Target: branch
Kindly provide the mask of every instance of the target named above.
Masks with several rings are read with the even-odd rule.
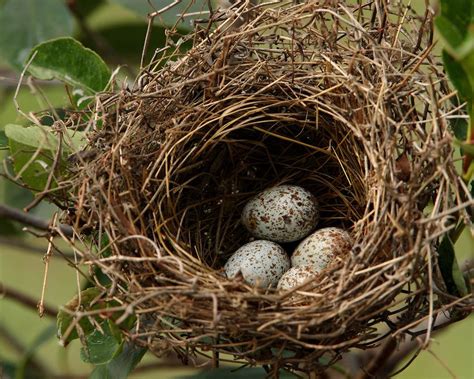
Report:
[[[47,249],[39,246],[35,246],[26,242],[19,238],[15,238],[13,237],[9,238],[0,236],[0,245],[8,246],[14,248],[23,250],[28,253],[31,253],[44,255]],[[65,252],[61,251],[54,247],[57,252],[63,257],[67,259],[74,259],[74,254],[71,252]]]
[[[4,218],[19,222],[24,225],[30,226],[40,230],[54,233],[54,229],[48,221],[31,214],[27,213],[15,208],[8,206],[4,204],[0,204],[0,219]],[[67,237],[73,237],[73,230],[71,226],[64,224],[60,224],[59,227],[60,231]]]
[[[0,282],[0,296],[6,298],[10,299],[36,311],[38,308],[38,304],[37,300],[23,293],[18,291],[15,289],[11,288]],[[57,310],[55,307],[48,305],[43,305],[43,314],[51,317],[56,318],[57,314]]]
[[[0,337],[14,350],[21,356],[25,355],[27,352],[27,348],[12,334],[9,331],[3,324],[0,324]],[[28,366],[35,370],[39,373],[45,374],[49,373],[45,366],[44,366],[33,357],[33,356],[28,359]],[[0,368],[1,370],[1,363]]]

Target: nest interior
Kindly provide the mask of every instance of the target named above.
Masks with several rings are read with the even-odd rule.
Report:
[[[77,119],[75,126],[89,130],[88,159],[80,159],[68,180],[76,209],[76,233],[92,235],[98,252],[82,251],[83,262],[101,267],[113,283],[103,291],[137,316],[137,326],[126,334],[158,354],[172,348],[184,357],[202,356],[215,357],[220,352],[245,361],[304,371],[318,370],[338,359],[344,350],[376,346],[387,334],[400,334],[417,322],[440,310],[449,298],[436,263],[436,243],[449,227],[449,218],[462,209],[464,192],[456,177],[446,117],[455,113],[441,66],[432,55],[432,11],[419,15],[411,8],[397,3],[355,1],[353,5],[328,0],[250,7],[245,3],[225,13],[212,13],[208,24],[197,26],[191,37],[194,46],[183,54],[172,37],[167,49],[157,52],[132,88],[98,96],[88,125]],[[282,183],[299,184],[317,196],[321,207],[321,226],[340,226],[349,229],[355,242],[349,255],[341,257],[313,282],[296,289],[304,300],[295,302],[291,294],[253,288],[239,279],[228,280],[221,269],[227,258],[251,238],[239,221],[243,205],[260,190]],[[424,209],[431,200],[430,212]],[[294,245],[285,245],[289,253]]]

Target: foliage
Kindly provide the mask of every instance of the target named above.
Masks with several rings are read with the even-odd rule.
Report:
[[[109,68],[99,55],[93,51],[85,47],[80,43],[74,39],[69,37],[65,37],[48,41],[38,45],[33,49],[28,60],[29,64],[27,68],[30,73],[37,78],[45,80],[57,79],[74,87],[84,90],[86,94],[90,95],[105,89],[110,79],[111,74]]]
[[[441,6],[441,13],[435,21],[437,28],[445,43],[445,48],[443,52],[443,59],[446,70],[461,99],[466,102],[466,108],[470,121],[456,120],[452,127],[456,137],[455,144],[460,147],[461,154],[464,154],[463,179],[468,185],[474,173],[474,48],[474,3],[470,0],[440,0]],[[457,238],[464,225],[462,220],[455,228],[453,233],[445,235],[441,242],[438,250],[439,256],[438,261],[448,292],[455,296],[464,296],[468,294],[467,284],[463,277],[456,259],[452,240]],[[474,179],[470,184],[474,189]]]
[[[27,127],[23,127],[20,125],[8,124],[5,128],[5,133],[9,140],[9,145],[15,171],[32,190],[39,191],[44,190],[47,184],[50,174],[59,175],[64,172],[68,155],[79,149],[84,140],[84,135],[80,132],[66,131],[67,138],[64,138],[64,143],[60,144],[58,136],[52,132],[51,128],[40,125],[34,125]],[[58,162],[55,162],[59,147],[61,149]],[[50,185],[54,187],[54,180]]]
[[[64,1],[52,0],[41,0],[40,2],[36,0],[5,0],[0,10],[0,24],[2,29],[0,35],[0,56],[4,59],[11,65],[19,70],[23,68],[25,60],[33,47],[39,43],[49,39],[72,34],[74,25],[73,17],[68,10]]]
[[[121,352],[114,356],[108,363],[97,366],[93,371],[89,379],[123,379],[127,378],[129,374],[136,366],[140,361],[146,352],[146,349],[137,346],[130,342],[125,342]]]

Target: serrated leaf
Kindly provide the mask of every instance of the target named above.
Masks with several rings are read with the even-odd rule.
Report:
[[[92,309],[92,302],[100,296],[101,290],[95,287],[92,287],[80,292],[80,297],[77,295],[72,299],[58,312],[57,321],[57,335],[65,346],[73,340],[79,338],[79,336],[76,327],[74,327],[69,331],[71,325],[74,321],[74,317],[69,313],[76,311],[79,306],[83,309]],[[89,319],[85,317],[78,321],[79,326],[84,334],[86,335],[91,332],[94,328]],[[70,333],[67,336],[66,333]]]
[[[90,379],[126,379],[141,360],[146,352],[145,348],[138,347],[130,342],[125,342],[122,351],[107,364],[98,366],[94,369],[89,378]]]
[[[456,258],[453,244],[448,234],[441,240],[438,250],[438,262],[441,273],[447,289],[450,294],[457,297],[464,296],[468,294],[467,286],[456,259]]]
[[[68,10],[64,1],[52,0],[6,0],[1,4],[0,13],[0,23],[1,27],[0,40],[0,56],[6,60],[10,65],[19,70],[22,70],[25,60],[33,47],[38,44],[46,40],[63,36],[71,35],[73,31],[74,25],[73,17]]]
[[[181,15],[185,13],[191,13],[204,11],[208,10],[207,3],[208,5],[208,0],[182,0],[170,9],[164,12],[158,17],[156,18],[156,22],[161,25],[170,26],[174,26],[179,20]],[[173,3],[175,0],[151,0],[150,3],[146,0],[111,0],[114,2],[123,6],[131,10],[139,15],[144,16],[157,10],[163,9]],[[190,30],[192,26],[192,20],[196,18],[202,18],[202,15],[196,14],[192,17],[187,17],[177,24],[181,28]],[[153,7],[149,7],[151,2]]]
[[[33,125],[35,126],[24,127],[20,125],[8,124],[5,128],[5,133],[9,141],[9,146],[13,162],[13,166],[16,173],[21,173],[21,178],[32,190],[39,191],[44,190],[49,175],[54,165],[54,161],[59,144],[59,140],[58,136],[54,134],[49,127]],[[83,132],[74,132],[67,130],[67,136],[63,139],[61,160],[57,166],[55,175],[59,175],[64,171],[66,158],[71,152],[78,151],[85,142],[85,138]],[[52,186],[56,184],[53,181]]]
[[[72,38],[66,37],[48,41],[36,46],[32,51],[30,55],[31,63],[27,70],[34,76],[43,80],[50,80],[55,79],[60,80],[76,88],[83,90],[85,95],[91,95],[105,89],[110,79],[111,73],[108,67],[99,55],[93,51],[85,47],[79,42]]]
[[[82,347],[80,352],[81,358],[84,362],[99,365],[105,364],[109,362],[120,353],[122,347],[121,334],[116,332],[116,328],[111,320],[107,320],[100,325],[103,330],[95,330],[86,337],[86,344]]]

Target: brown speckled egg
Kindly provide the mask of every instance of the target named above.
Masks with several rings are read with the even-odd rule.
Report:
[[[317,275],[317,271],[310,266],[301,266],[297,267],[293,267],[284,274],[280,279],[277,286],[277,289],[284,290],[289,290],[295,287],[299,286],[313,278]]]
[[[245,226],[255,237],[280,242],[289,242],[296,241],[305,237],[315,228],[319,218],[318,204],[316,198],[309,192],[302,187],[291,185],[282,185],[265,190],[249,201],[244,208],[241,219]]]
[[[300,243],[294,252],[291,258],[292,266],[310,266],[318,272],[324,270],[330,262],[334,260],[336,256],[340,256],[346,254],[350,251],[352,242],[350,236],[345,230],[334,227],[329,227],[318,230],[309,236]]]
[[[290,260],[287,254],[281,246],[273,242],[264,240],[257,240],[244,245],[233,254],[224,266],[225,272],[228,278],[232,278],[236,276],[240,270],[245,281],[249,284],[264,288],[275,286],[280,278],[290,267]]]

